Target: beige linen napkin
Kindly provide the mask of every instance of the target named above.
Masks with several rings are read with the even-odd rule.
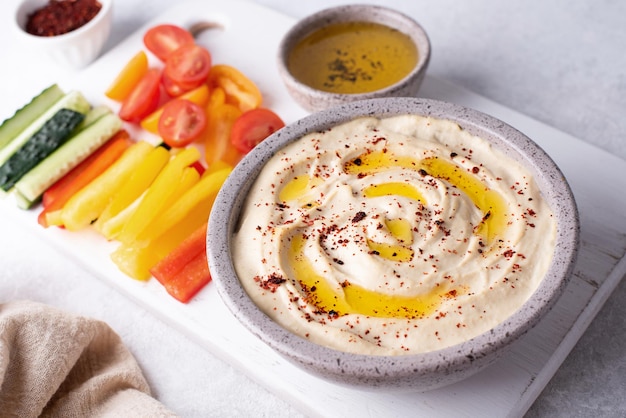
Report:
[[[52,307],[29,301],[20,301],[0,304],[0,417],[91,417],[96,416],[119,417],[171,417],[175,416],[151,396],[149,387],[135,359],[123,344],[119,336],[104,322],[70,314]]]

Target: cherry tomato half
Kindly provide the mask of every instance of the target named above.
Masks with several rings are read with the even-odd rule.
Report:
[[[241,153],[247,153],[271,134],[285,126],[285,124],[281,118],[271,110],[264,108],[257,108],[244,112],[234,123],[231,132],[231,142]]]
[[[163,108],[163,112],[159,120],[158,129],[159,134],[166,144],[172,147],[183,147],[190,144],[196,139],[200,137],[206,127],[207,121],[206,115],[204,109],[191,101],[184,99],[174,99],[166,104]]]
[[[133,122],[138,122],[157,109],[160,97],[161,74],[159,69],[149,69],[133,89],[128,96],[123,102],[119,111],[119,115],[122,120]]]
[[[162,61],[165,61],[172,52],[184,45],[194,44],[195,42],[193,37],[190,32],[178,26],[170,24],[162,24],[151,28],[144,34],[144,43],[148,49],[150,51]]]
[[[194,45],[185,45],[171,53],[166,61],[164,70],[165,76],[178,85],[183,91],[187,91],[196,87],[205,82],[209,73],[211,66],[211,55],[204,47],[193,44]]]

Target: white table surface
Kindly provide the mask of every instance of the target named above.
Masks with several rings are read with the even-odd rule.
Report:
[[[626,3],[607,0],[593,1],[539,0],[508,2],[494,0],[454,1],[394,1],[378,2],[405,12],[418,20],[429,33],[434,51],[429,70],[430,74],[468,89],[626,159]],[[0,300],[31,299],[106,321],[121,337],[137,359],[157,398],[181,416],[298,416],[298,411],[157,318],[67,259],[54,248],[5,219],[0,218]],[[528,413],[528,417],[626,416],[626,303],[626,282],[622,281]],[[0,73],[0,120],[21,104],[6,102],[20,89],[39,90],[65,73],[53,64],[33,65],[33,56],[13,43],[8,29],[11,9],[18,0],[4,0],[0,6],[0,39],[3,45]],[[109,50],[141,26],[170,7],[173,2],[166,0],[117,0],[114,5],[113,31],[104,50]],[[297,18],[323,8],[348,2],[328,0],[311,1],[259,0],[258,3]],[[586,162],[581,158],[581,171]]]

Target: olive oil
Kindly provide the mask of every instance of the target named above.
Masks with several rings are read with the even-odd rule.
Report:
[[[373,317],[388,318],[419,318],[433,313],[441,304],[448,292],[438,288],[427,294],[418,296],[397,296],[369,290],[353,283],[344,283],[340,289],[333,288],[325,278],[316,273],[310,261],[305,257],[304,250],[306,239],[301,235],[295,235],[292,239],[289,249],[289,259],[295,281],[301,285],[306,295],[307,303],[315,306],[321,311],[333,315],[360,314]]]
[[[394,167],[399,167],[416,171],[446,181],[457,188],[468,196],[479,210],[483,213],[483,220],[476,228],[475,233],[485,238],[489,244],[506,229],[508,221],[507,216],[507,208],[504,198],[494,191],[490,189],[475,175],[468,172],[454,163],[438,158],[428,158],[420,160],[404,156],[395,156],[389,153],[377,151],[376,152],[366,153],[346,164],[344,168],[347,174],[365,175],[384,171]]]
[[[292,75],[297,79],[313,88],[334,93],[353,94],[370,92],[387,87],[401,80],[411,72],[418,62],[418,50],[409,36],[393,28],[373,22],[341,22],[328,25],[308,35],[294,46],[288,58],[288,68]]]

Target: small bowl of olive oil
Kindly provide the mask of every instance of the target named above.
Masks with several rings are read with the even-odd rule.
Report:
[[[415,97],[423,80],[430,58],[431,48],[428,36],[422,27],[413,19],[399,12],[382,6],[366,5],[345,5],[322,10],[299,21],[287,32],[279,47],[279,71],[289,92],[296,102],[308,111],[313,112],[354,101],[384,97]]]

